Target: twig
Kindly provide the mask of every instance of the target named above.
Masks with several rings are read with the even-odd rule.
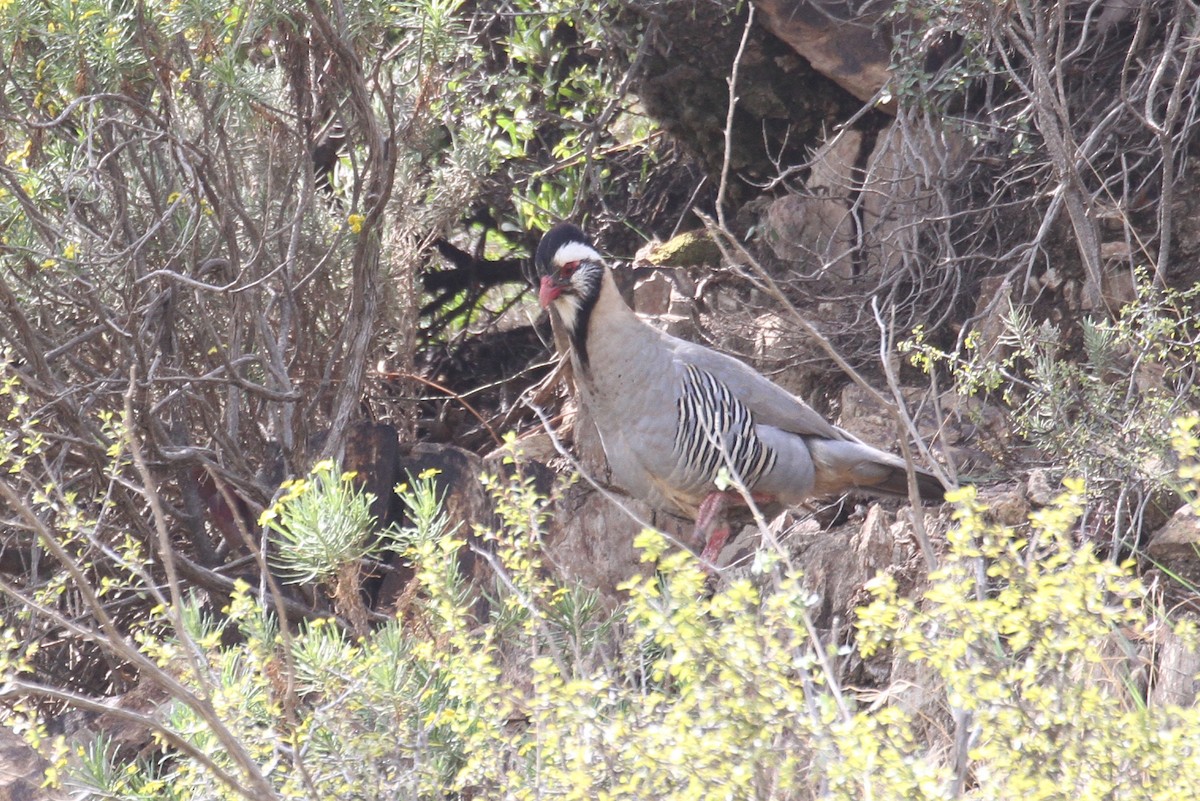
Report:
[[[47,549],[69,574],[76,590],[99,624],[104,636],[97,634],[90,639],[107,650],[136,666],[141,673],[161,687],[172,697],[187,705],[200,717],[243,772],[251,787],[247,788],[234,780],[228,782],[221,776],[217,776],[233,790],[252,801],[278,798],[277,794],[257,763],[245,750],[242,744],[223,723],[208,700],[198,696],[137,649],[121,632],[108,614],[80,565],[48,527],[7,480],[0,479],[0,496],[39,537]],[[36,607],[29,599],[23,599],[26,607]]]
[[[575,457],[562,443],[552,428],[550,420],[541,407],[526,399],[521,401],[536,414],[556,451],[567,460],[573,469],[604,498],[616,506],[630,519],[643,528],[657,531],[671,543],[682,549],[689,550],[688,546],[644,519],[633,511],[609,489],[598,482],[578,461]]]
[[[213,681],[202,651],[188,631],[182,618],[184,603],[165,514],[155,487],[155,481],[148,468],[134,432],[133,396],[137,385],[137,363],[130,366],[129,375],[129,385],[124,395],[123,443],[130,454],[135,468],[141,481],[141,493],[150,507],[154,532],[157,537],[159,559],[166,573],[170,602],[164,611],[171,623],[189,661],[191,670],[197,678],[204,676],[209,683]]]
[[[739,47],[734,59],[728,81],[729,89],[729,97],[724,137],[724,149],[720,183],[716,203],[718,219],[722,228],[727,228],[725,211],[733,144],[732,134],[737,100],[737,82],[742,60],[754,20],[755,8],[754,3],[749,3],[747,17]]]
[[[908,431],[908,436],[920,443],[921,438],[916,426],[896,402],[887,398],[868,382],[799,311],[768,272],[729,231],[698,210],[697,213],[714,235],[714,239],[728,262],[750,266],[753,273],[745,275],[754,285],[771,296],[838,367],[875,402],[892,417],[899,431]],[[907,450],[907,437],[901,436],[900,443],[908,469],[910,497],[914,510],[921,508],[916,490],[911,454]],[[936,565],[935,553],[929,543],[922,543],[922,549],[927,561],[933,558],[932,565]],[[944,482],[945,476],[936,462],[931,461],[931,467]],[[739,258],[733,259],[726,244],[732,245]],[[928,456],[927,448],[922,451]]]
[[[431,380],[413,373],[403,372],[387,372],[377,371],[375,375],[387,379],[403,379],[412,380],[438,391],[457,401],[482,424],[497,445],[503,445],[503,440],[477,409],[473,406],[460,394]]]
[[[255,795],[211,759],[208,754],[174,731],[150,717],[59,688],[52,687],[39,683],[17,678],[5,682],[0,688],[0,700],[17,701],[24,696],[32,695],[61,702],[73,708],[93,712],[133,723],[161,738],[165,743],[194,760],[213,774],[219,781],[247,798],[254,799]]]

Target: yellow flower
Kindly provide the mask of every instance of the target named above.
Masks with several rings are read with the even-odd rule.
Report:
[[[19,161],[26,159],[30,153],[32,145],[31,141],[27,140],[21,148],[12,151],[5,157],[5,164],[10,166]]]
[[[361,232],[364,220],[364,216],[360,214],[355,213],[349,215],[347,219],[348,226],[353,233],[357,235]]]

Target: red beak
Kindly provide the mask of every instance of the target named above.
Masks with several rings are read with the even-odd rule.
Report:
[[[553,277],[549,276],[544,276],[541,280],[539,295],[539,303],[542,308],[547,308],[551,302],[558,298],[561,294],[561,287]]]

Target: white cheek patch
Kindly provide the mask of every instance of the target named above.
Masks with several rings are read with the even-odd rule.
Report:
[[[573,329],[578,313],[578,296],[565,294],[559,297],[556,301],[556,306],[564,324],[569,329]]]
[[[584,243],[578,242],[569,242],[557,250],[554,255],[554,263],[556,267],[576,261],[602,261],[602,257],[595,249]]]

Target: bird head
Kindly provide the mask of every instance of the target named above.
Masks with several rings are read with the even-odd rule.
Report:
[[[535,253],[535,265],[541,278],[539,302],[544,309],[553,304],[570,328],[580,311],[593,305],[600,291],[605,266],[602,256],[597,252],[584,232],[572,224],[561,222],[544,235]]]

